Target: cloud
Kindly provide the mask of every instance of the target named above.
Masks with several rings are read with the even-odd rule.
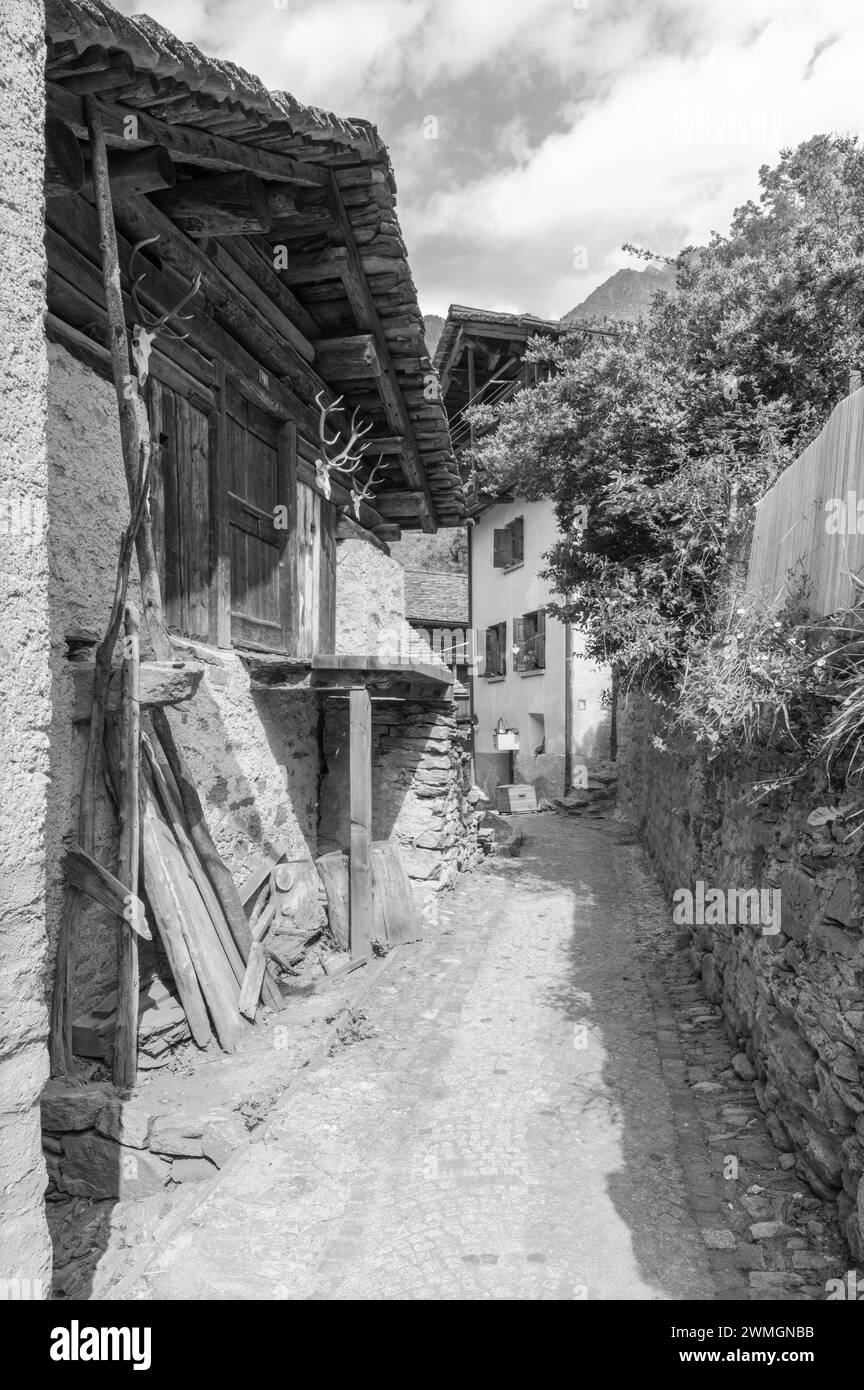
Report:
[[[816,44],[804,70],[803,77],[803,81],[808,81],[812,76],[817,62],[822,53],[839,41],[840,36],[837,32],[829,35]]]
[[[455,0],[260,0],[148,0],[153,17],[213,55],[230,58],[306,102],[377,121],[391,151],[400,192],[400,214],[423,307],[439,314],[453,301],[550,314],[563,313],[623,263],[621,242],[632,241],[669,253],[727,227],[734,207],[756,193],[759,164],[775,161],[781,148],[825,129],[858,129],[860,72],[864,55],[864,9],[858,0],[831,0],[832,32],[826,36],[823,12],[809,0],[589,0]],[[437,119],[436,139],[427,138],[429,115]]]

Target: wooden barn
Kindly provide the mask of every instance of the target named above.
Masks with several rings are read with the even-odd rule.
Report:
[[[49,0],[47,7],[45,250],[47,265],[47,542],[50,553],[51,769],[45,840],[53,1072],[69,1076],[79,1053],[106,1059],[119,1086],[133,1085],[138,1067],[161,1065],[167,1039],[157,1033],[146,1056],[135,1048],[149,1016],[180,1018],[179,1035],[232,1051],[261,1004],[279,1009],[307,945],[323,936],[362,963],[375,939],[409,939],[435,918],[437,896],[476,849],[448,669],[432,650],[418,654],[405,620],[403,571],[387,548],[404,531],[462,524],[466,507],[397,216],[395,182],[386,149],[373,125],[305,107],[228,63],[209,60],[146,17],[124,18],[100,0]]]

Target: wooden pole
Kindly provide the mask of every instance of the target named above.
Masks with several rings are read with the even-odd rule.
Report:
[[[373,909],[371,855],[372,823],[371,764],[371,700],[368,690],[364,687],[349,691],[350,736],[349,741],[350,783],[350,944],[352,958],[366,957],[370,954]]]
[[[133,603],[126,603],[124,616],[125,644],[122,684],[122,705],[120,751],[120,830],[118,878],[128,890],[133,912],[137,906],[140,847],[139,798],[140,724],[139,681],[140,658],[139,645],[139,612]],[[119,931],[116,1026],[114,1047],[113,1080],[118,1089],[128,1089],[134,1086],[137,1074],[139,979],[137,936],[128,923],[124,922]]]
[[[93,704],[79,809],[78,840],[85,853],[94,854],[96,796],[101,777],[105,713],[114,650],[123,618],[133,543],[136,547],[147,631],[158,659],[171,661],[174,654],[162,617],[161,597],[148,515],[145,521],[150,450],[148,418],[130,369],[117,246],[104,135],[93,97],[86,97],[85,104],[90,142],[92,176],[99,220],[104,284],[109,327],[109,346],[120,421],[122,451],[130,504],[130,523],[123,535],[111,617],[97,652]],[[65,899],[58,946],[55,985],[52,1000],[49,1045],[51,1069],[55,1076],[72,1070],[71,1001],[76,936],[83,903],[81,891],[71,886]]]
[[[130,502],[134,508],[141,455],[150,460],[150,433],[146,407],[138,392],[137,381],[130,371],[129,348],[122,296],[121,277],[105,138],[95,98],[86,97],[85,106],[90,144],[91,174],[99,223],[110,355],[119,415],[122,450]],[[148,640],[156,660],[172,661],[174,653],[164,620],[152,529],[148,512],[136,536],[136,549],[142,596],[144,625]]]
[[[124,613],[133,546],[146,508],[149,456],[143,454],[137,478],[130,521],[122,537],[115,581],[115,592],[106,632],[96,651],[92,707],[79,807],[78,840],[85,853],[93,856],[95,845],[95,810],[103,764],[103,746],[109,686],[113,670],[113,655]],[[49,1056],[52,1075],[66,1074],[72,1069],[72,990],[77,932],[83,906],[82,891],[71,885],[65,897],[61,920],[49,1033]]]

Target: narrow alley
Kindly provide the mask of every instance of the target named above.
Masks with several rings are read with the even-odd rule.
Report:
[[[521,859],[500,859],[457,886],[441,933],[391,954],[354,1008],[355,1037],[309,1070],[282,1103],[260,1140],[234,1156],[197,1205],[160,1241],[157,1255],[125,1277],[109,1296],[151,1299],[702,1299],[748,1296],[762,1287],[774,1297],[794,1297],[804,1280],[764,1255],[765,1243],[738,1248],[722,1195],[745,1185],[716,1182],[693,1092],[682,1100],[683,1067],[651,962],[652,928],[669,938],[664,904],[630,835],[613,821],[532,815]],[[731,1088],[750,1163],[773,1167],[787,1215],[797,1190],[759,1126],[751,1089],[730,1072],[728,1084],[701,1083],[709,1101]],[[713,1032],[719,1071],[731,1057],[710,1006],[685,982],[681,1001]]]

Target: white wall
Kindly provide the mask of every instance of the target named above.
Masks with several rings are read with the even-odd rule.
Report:
[[[481,786],[510,779],[505,760],[494,754],[493,731],[499,719],[519,730],[520,749],[513,759],[514,780],[534,783],[541,795],[562,795],[564,789],[565,727],[566,633],[564,624],[546,615],[546,668],[541,672],[514,671],[514,619],[544,606],[555,598],[549,582],[540,577],[548,562],[546,556],[559,534],[553,504],[547,500],[499,503],[482,514],[470,532],[472,567],[472,627],[475,631],[481,671],[485,658],[485,629],[500,622],[507,621],[507,675],[499,678],[477,677],[474,682],[475,742],[475,769]],[[571,668],[573,715],[571,750],[574,763],[591,763],[608,755],[608,718],[600,697],[612,682],[609,670],[584,660],[582,636],[574,630]],[[524,519],[524,563],[505,570],[493,568],[493,532],[520,516]],[[545,751],[536,755],[541,726],[545,733]]]

